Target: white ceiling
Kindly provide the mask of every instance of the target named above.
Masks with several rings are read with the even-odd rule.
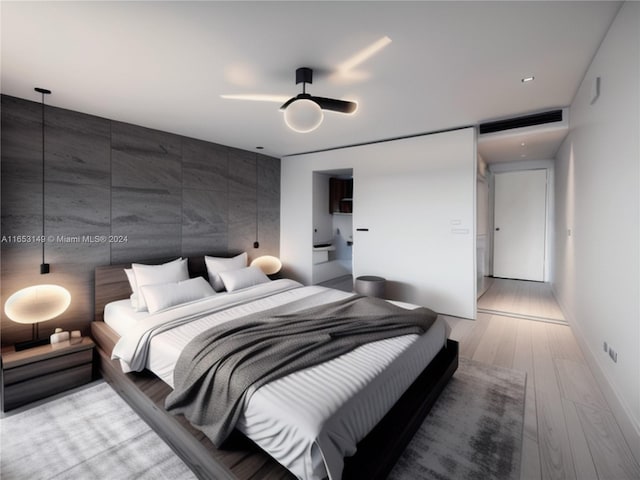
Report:
[[[615,2],[225,2],[1,2],[1,87],[4,94],[39,101],[35,86],[52,89],[47,104],[250,150],[264,145],[264,153],[279,156],[477,124],[489,120],[569,105],[595,52],[621,3]],[[320,128],[305,135],[286,128],[278,104],[222,99],[219,95],[255,93],[293,96],[300,91],[293,78],[296,67],[313,67],[317,74],[307,91],[315,95],[356,100],[360,107],[352,117],[328,112]],[[341,63],[385,35],[393,42],[358,66],[350,75],[330,75]],[[523,84],[520,78],[534,74],[535,81]]]
[[[512,129],[488,134],[479,134],[477,142],[478,152],[486,163],[491,164],[527,160],[552,160],[568,133],[568,109],[564,109],[562,121],[546,124]]]

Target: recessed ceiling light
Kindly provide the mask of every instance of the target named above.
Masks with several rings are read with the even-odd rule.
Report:
[[[526,157],[526,154],[521,154],[522,159],[523,158]]]
[[[521,142],[521,147],[525,147],[526,145],[526,143],[525,142]]]
[[[521,79],[522,84],[523,83],[527,83],[532,81],[536,78],[533,76],[529,76]]]

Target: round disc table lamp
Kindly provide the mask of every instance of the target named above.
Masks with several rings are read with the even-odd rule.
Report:
[[[61,286],[49,284],[42,284],[24,288],[12,294],[5,303],[4,310],[9,319],[17,323],[32,325],[32,341],[16,344],[16,351],[48,343],[50,338],[39,340],[38,324],[61,315],[70,306],[71,296],[68,290]]]

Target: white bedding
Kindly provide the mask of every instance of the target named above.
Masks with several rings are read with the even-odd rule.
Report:
[[[148,311],[136,311],[132,306],[130,299],[124,299],[108,303],[105,307],[103,316],[105,322],[121,336],[125,334],[135,324],[140,320],[142,320],[150,315]]]
[[[447,335],[446,322],[439,318],[427,333],[421,336],[408,335],[371,343],[323,364],[297,372],[265,385],[254,392],[236,427],[245,434],[298,477],[304,479],[341,478],[344,456],[354,455],[356,443],[369,432],[444,345]],[[305,308],[345,298],[352,294],[317,286],[304,287],[290,280],[279,280],[233,293],[219,294],[208,301],[193,302],[175,311],[191,312],[199,302],[232,306],[161,333],[151,339],[145,366],[173,387],[173,370],[182,350],[194,335],[222,322],[305,298]],[[125,339],[146,324],[154,324],[158,318],[171,317],[169,310],[153,315],[133,311],[128,299],[107,305],[104,320]],[[254,299],[258,299],[233,306],[237,299]],[[114,353],[118,359],[118,351],[125,350],[116,346]]]

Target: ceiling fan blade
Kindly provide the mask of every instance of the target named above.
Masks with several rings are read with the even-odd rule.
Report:
[[[300,95],[297,96],[293,97],[292,97],[287,100],[282,106],[281,104],[280,110],[283,111],[293,102],[298,99],[299,99]]]
[[[229,95],[220,95],[220,97],[224,99],[243,100],[255,101],[272,102],[276,102],[278,103],[286,101],[288,97],[284,95],[253,94],[231,94]]]
[[[364,81],[370,78],[370,71],[359,69],[364,63],[373,56],[377,54],[389,44],[391,43],[391,39],[386,35],[351,56],[340,63],[329,77],[330,82],[338,84],[347,84]]]
[[[384,36],[356,53],[340,64],[337,68],[338,72],[348,72],[353,70],[368,59],[377,53],[392,42],[388,36]]]
[[[350,114],[356,111],[357,107],[357,103],[350,101],[341,100],[323,97],[310,96],[310,99],[314,101],[324,110],[328,110],[346,114]]]

